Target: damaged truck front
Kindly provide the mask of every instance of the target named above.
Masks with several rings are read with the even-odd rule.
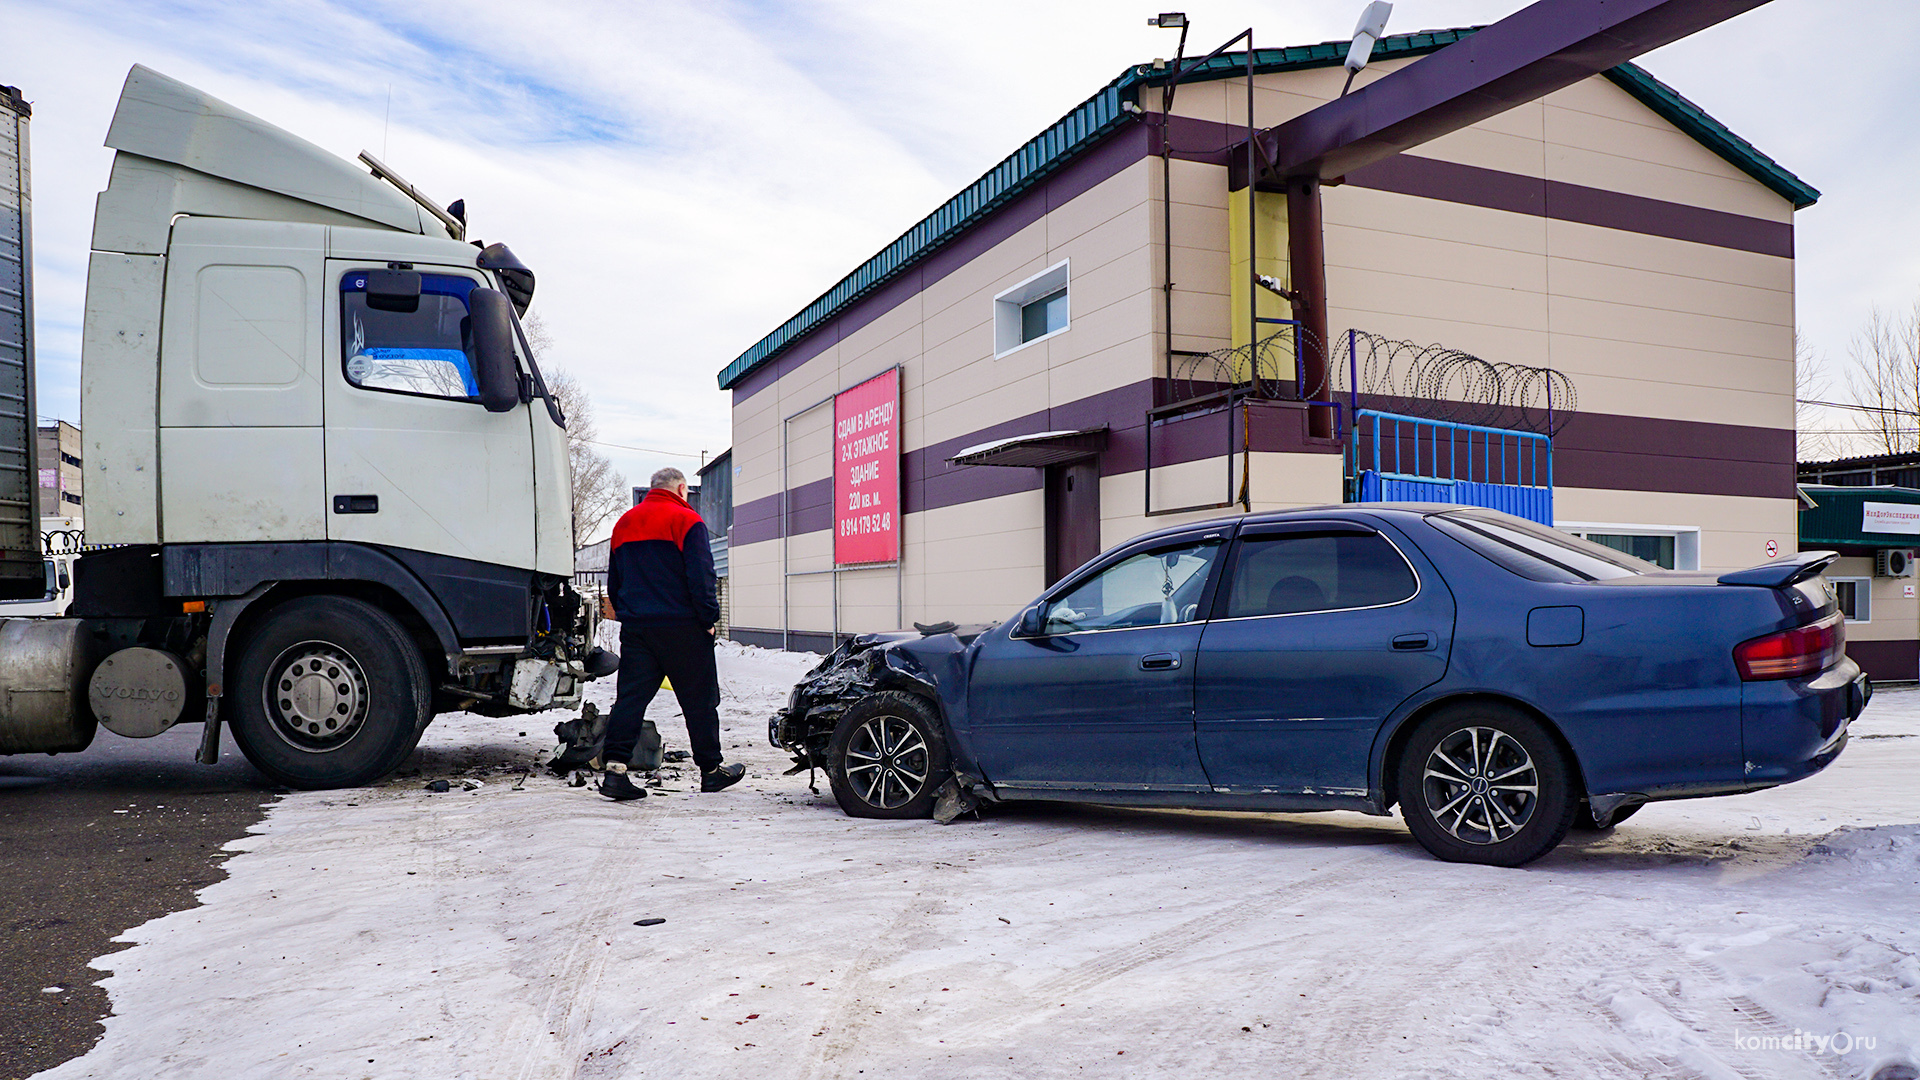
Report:
[[[366,170],[182,83],[137,65],[129,74],[106,141],[118,154],[97,204],[87,285],[81,376],[87,553],[76,564],[71,619],[0,621],[0,754],[84,751],[100,726],[121,736],[152,737],[182,722],[205,722],[199,760],[216,762],[223,725],[259,770],[287,786],[318,788],[366,784],[400,765],[435,714],[462,709],[501,715],[572,705],[614,659],[592,647],[595,613],[572,588],[573,544],[565,418],[547,389],[519,321],[533,298],[534,276],[505,245],[469,242],[462,203],[441,208],[365,153]],[[31,448],[31,422],[4,435]]]
[[[968,766],[964,749],[951,746],[946,718],[965,713],[971,645],[989,626],[960,627],[944,623],[906,632],[860,635],[843,642],[794,688],[787,705],[770,720],[769,740],[795,757],[792,772],[824,770],[841,809],[851,816],[889,818],[935,817],[945,821],[972,808],[986,789]]]

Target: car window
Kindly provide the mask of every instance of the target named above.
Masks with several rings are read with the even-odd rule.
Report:
[[[342,338],[346,377],[351,384],[364,388],[463,400],[477,400],[478,386],[473,372],[471,335],[466,297],[478,283],[457,275],[421,274],[421,293],[416,310],[406,312],[374,309],[366,302],[367,273],[349,272],[342,277]]]
[[[1045,631],[1049,635],[1084,631],[1174,624],[1196,620],[1211,566],[1221,550],[1216,539],[1137,554],[1112,565],[1046,606]]]
[[[1662,568],[1616,550],[1523,519],[1484,511],[1456,511],[1431,516],[1428,520],[1439,529],[1509,571],[1535,581],[1567,583],[1611,579],[1658,571]]]
[[[1247,617],[1386,605],[1408,599],[1418,591],[1418,581],[1405,559],[1385,538],[1376,533],[1294,534],[1243,538],[1226,595],[1225,617]]]

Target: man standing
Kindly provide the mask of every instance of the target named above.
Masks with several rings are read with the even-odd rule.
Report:
[[[744,765],[723,765],[718,718],[719,695],[713,636],[719,617],[717,585],[707,527],[686,500],[688,484],[682,471],[668,466],[653,474],[647,496],[618,520],[610,541],[607,605],[621,625],[621,652],[616,701],[611,711],[604,750],[606,766],[598,791],[615,800],[638,799],[647,794],[627,776],[628,763],[642,730],[646,709],[665,677],[670,680],[685,717],[693,761],[700,770],[702,792],[717,792],[741,780]]]

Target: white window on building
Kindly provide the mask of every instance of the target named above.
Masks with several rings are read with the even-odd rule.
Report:
[[[1828,578],[1835,591],[1839,609],[1848,623],[1867,623],[1871,621],[1871,602],[1872,578]]]
[[[994,299],[995,358],[1003,357],[1032,343],[1066,331],[1070,325],[1069,261],[1063,261],[997,295]]]
[[[1561,521],[1556,523],[1557,528],[1667,569],[1699,570],[1699,527]]]

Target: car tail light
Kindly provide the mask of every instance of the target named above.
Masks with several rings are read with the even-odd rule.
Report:
[[[1836,613],[1813,623],[1752,639],[1735,646],[1733,656],[1743,681],[1783,679],[1817,674],[1838,662],[1844,650],[1844,635],[1840,614]]]

